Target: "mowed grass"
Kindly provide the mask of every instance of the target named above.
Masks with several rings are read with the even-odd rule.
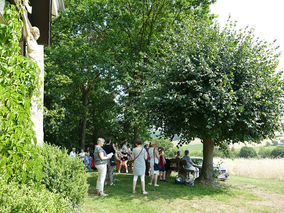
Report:
[[[89,195],[82,210],[85,213],[105,212],[140,213],[157,213],[164,212],[168,213],[189,212],[284,212],[284,181],[261,179],[235,176],[231,176],[227,182],[218,184],[216,187],[208,186],[198,186],[200,185],[191,186],[179,185],[174,183],[174,177],[168,177],[169,183],[159,183],[161,187],[146,186],[146,190],[150,193],[147,195],[141,195],[140,181],[138,181],[137,195],[131,193],[133,175],[129,174],[115,174],[115,178],[121,180],[116,182],[116,186],[106,186],[104,191],[110,195],[107,197],[98,197],[95,193],[95,188],[97,176],[96,172],[88,173],[89,191]],[[145,182],[148,183],[148,176]]]

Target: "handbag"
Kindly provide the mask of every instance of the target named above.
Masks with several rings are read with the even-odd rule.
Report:
[[[112,166],[116,166],[116,161],[114,155],[110,158],[110,165]]]
[[[154,165],[154,171],[159,171],[161,169],[161,165],[159,163],[155,163],[155,152],[154,154],[155,149],[154,147],[153,151]]]

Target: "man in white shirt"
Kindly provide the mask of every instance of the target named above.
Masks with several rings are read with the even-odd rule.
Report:
[[[84,149],[81,149],[81,151],[79,155],[80,160],[84,161],[85,155]]]
[[[72,150],[69,155],[71,158],[75,158],[76,156],[76,148],[72,148]]]

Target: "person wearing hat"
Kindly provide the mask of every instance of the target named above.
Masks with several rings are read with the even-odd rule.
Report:
[[[147,159],[145,161],[146,166],[145,175],[148,176],[149,176],[150,165],[150,161],[149,148],[149,142],[147,141],[144,142],[144,147],[147,153]]]
[[[149,148],[150,160],[150,167],[151,173],[149,186],[150,184],[151,186],[154,178],[154,186],[158,187],[159,185],[157,183],[157,178],[159,174],[159,169],[155,167],[155,163],[157,166],[159,163],[159,157],[160,159],[159,152],[157,147],[157,143],[156,141],[152,141],[151,144],[151,148]]]

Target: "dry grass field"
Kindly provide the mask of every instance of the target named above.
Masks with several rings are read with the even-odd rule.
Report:
[[[240,158],[236,159],[228,159],[214,158],[214,163],[217,164],[220,162],[223,165],[229,170],[229,174],[241,176],[272,179],[284,181],[284,158],[280,159],[244,159]]]

